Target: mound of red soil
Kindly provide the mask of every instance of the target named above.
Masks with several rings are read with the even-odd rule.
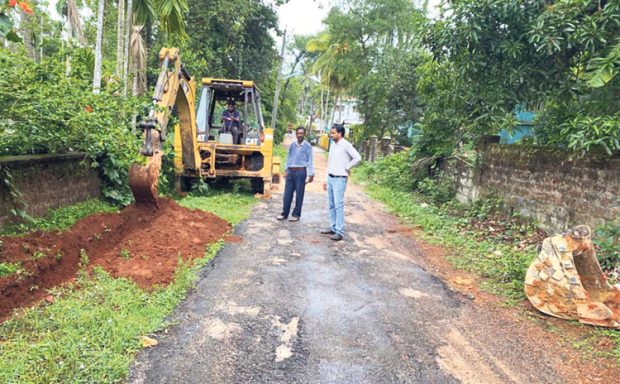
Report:
[[[12,309],[28,305],[46,296],[48,289],[73,279],[80,268],[80,263],[87,263],[88,267],[101,266],[113,276],[130,278],[143,287],[168,284],[172,281],[179,258],[186,261],[203,256],[207,245],[223,237],[232,228],[226,221],[208,212],[187,209],[168,199],[160,199],[160,209],[131,205],[118,213],[98,214],[87,217],[75,224],[70,230],[63,232],[37,232],[21,237],[4,237],[0,249],[0,262],[21,263],[22,268],[18,273],[0,278],[0,318],[6,317]]]

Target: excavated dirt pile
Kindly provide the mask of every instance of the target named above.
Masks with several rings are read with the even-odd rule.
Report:
[[[172,281],[179,258],[187,261],[204,255],[206,246],[223,237],[232,228],[226,221],[208,212],[187,209],[168,199],[160,199],[158,209],[133,205],[124,209],[119,213],[98,214],[90,216],[76,223],[70,230],[63,232],[37,232],[21,237],[1,237],[0,262],[21,264],[21,269],[16,273],[0,278],[0,318],[5,318],[13,309],[31,304],[48,295],[47,290],[75,278],[81,264],[86,264],[89,269],[99,265],[114,276],[130,278],[145,289],[156,285],[166,285]]]

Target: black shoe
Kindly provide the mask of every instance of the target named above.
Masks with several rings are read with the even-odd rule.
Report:
[[[331,230],[322,230],[321,229],[320,234],[325,235],[335,235],[336,233],[330,229]]]
[[[339,234],[334,234],[334,235],[330,237],[330,239],[335,241],[339,241],[343,239],[343,236]]]

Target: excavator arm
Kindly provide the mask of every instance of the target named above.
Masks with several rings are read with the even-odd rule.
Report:
[[[148,116],[139,125],[144,135],[143,145],[140,153],[147,157],[146,165],[132,164],[129,171],[129,184],[137,204],[158,207],[157,188],[163,152],[162,142],[166,139],[168,125],[173,108],[176,104],[180,118],[179,127],[188,139],[185,144],[190,154],[194,154],[195,140],[195,113],[194,109],[195,95],[195,83],[181,62],[178,48],[162,48],[159,54],[160,66],[160,72],[152,99],[153,105]]]

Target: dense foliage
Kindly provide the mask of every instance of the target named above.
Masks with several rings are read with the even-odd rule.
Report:
[[[133,34],[117,30],[125,22],[127,1],[118,0],[107,3],[103,14],[101,94],[92,93],[93,78],[96,71],[96,52],[93,47],[97,34],[96,17],[79,15],[77,21],[69,16],[87,8],[96,11],[96,2],[61,1],[57,9],[64,18],[60,21],[50,19],[44,7],[35,2],[36,12],[19,16],[13,3],[2,5],[0,21],[4,39],[16,42],[0,49],[0,155],[22,155],[82,151],[88,153],[105,180],[103,193],[110,200],[124,205],[132,201],[127,182],[128,165],[136,159],[141,139],[132,130],[135,121],[148,110],[147,98],[128,97],[122,76],[123,64],[130,68],[129,83],[137,71],[146,70],[148,82],[142,86],[152,87],[157,79],[159,47],[173,45],[180,46],[183,61],[198,80],[204,76],[221,76],[256,80],[263,93],[263,105],[271,108],[276,75],[274,68],[276,53],[272,32],[277,26],[277,17],[272,4],[258,0],[249,0],[232,8],[228,2],[192,2],[189,10],[184,0],[150,0],[133,2],[132,11]],[[160,190],[167,193],[173,190],[172,144],[170,139],[166,144]],[[296,120],[296,104],[285,101],[280,106],[279,127]],[[299,82],[294,78],[288,91],[295,98],[299,92]],[[128,53],[123,52],[124,38],[131,39]],[[3,169],[4,179],[10,183],[10,169]],[[23,213],[23,207],[16,201],[15,212]],[[69,30],[69,39],[60,33]],[[143,91],[134,84],[134,93]]]
[[[537,112],[533,140],[540,145],[552,145],[579,151],[603,151],[610,155],[620,150],[620,50],[620,4],[616,1],[582,0],[516,0],[474,0],[444,1],[436,17],[428,17],[425,9],[415,9],[410,1],[348,0],[343,8],[333,8],[325,22],[327,30],[316,37],[326,47],[316,61],[329,76],[334,90],[358,99],[365,122],[362,138],[371,134],[392,136],[407,144],[406,136],[413,140],[418,157],[452,154],[460,146],[474,143],[479,136],[498,133],[503,129],[511,130],[516,126],[515,112],[522,109]]]
[[[275,43],[270,31],[277,29],[277,14],[271,4],[261,0],[246,0],[233,2],[222,0],[196,0],[189,2],[189,11],[187,15],[187,32],[190,38],[187,44],[185,55],[189,68],[199,76],[251,79],[260,84],[268,80],[273,70],[276,57]]]
[[[515,109],[521,106],[537,111],[536,139],[540,144],[561,146],[579,150],[603,149],[609,154],[620,149],[620,96],[620,77],[616,76],[620,69],[620,3],[613,1],[570,0],[556,1],[524,1],[483,0],[452,2],[448,12],[439,21],[429,21],[423,44],[431,50],[437,62],[451,67],[458,79],[467,85],[458,88],[464,92],[466,104],[454,112],[475,124],[466,129],[473,134],[497,133],[500,129],[514,126],[511,116]]]
[[[61,54],[43,59],[41,63],[37,63],[18,53],[12,53],[0,48],[0,155],[20,155],[82,151],[88,153],[102,172],[105,181],[104,196],[121,203],[128,203],[130,196],[126,180],[129,165],[137,156],[140,139],[131,131],[131,122],[139,108],[138,99],[118,97],[107,91],[95,96],[90,90],[90,79],[88,75],[88,54],[81,50],[73,52],[73,61],[67,77],[66,56]]]

